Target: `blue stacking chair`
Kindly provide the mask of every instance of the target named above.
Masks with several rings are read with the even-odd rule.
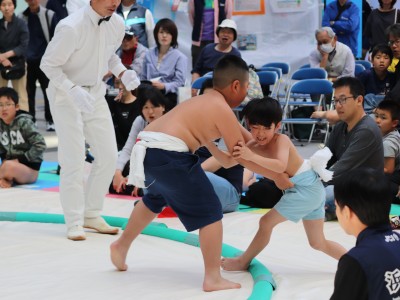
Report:
[[[271,62],[263,65],[262,67],[276,67],[281,69],[282,70],[282,74],[286,75],[290,73],[290,65],[288,63],[282,62]]]
[[[292,73],[290,80],[287,86],[289,91],[291,84],[292,86],[295,82],[307,79],[327,79],[328,75],[325,69],[321,68],[301,68]],[[291,96],[293,100],[300,98],[305,98],[303,97],[309,98],[309,95],[300,95],[292,94]],[[294,102],[290,102],[290,105],[296,105],[296,103]],[[285,101],[284,103],[281,104],[285,104]],[[285,100],[286,102],[286,97]]]
[[[355,76],[356,76],[362,72],[366,70],[364,66],[360,64],[358,64],[356,62],[355,67]]]
[[[309,63],[307,64],[305,64],[299,67],[301,68],[298,69],[310,68],[311,66]]]
[[[333,92],[332,84],[329,80],[325,79],[305,79],[300,81],[299,81],[290,86],[286,98],[286,102],[284,106],[282,124],[288,126],[285,126],[288,132],[289,136],[292,136],[293,128],[292,124],[307,124],[312,125],[308,142],[310,142],[312,138],[313,133],[315,129],[315,124],[322,124],[326,125],[325,143],[326,141],[329,127],[329,123],[325,120],[308,118],[291,118],[291,109],[294,105],[289,101],[293,94],[306,94],[310,95],[312,94],[316,94],[320,95],[318,102],[306,101],[298,101],[294,104],[298,107],[303,106],[317,106],[318,109],[322,106],[325,93],[326,94],[332,94]]]
[[[371,67],[372,69],[372,63],[368,61],[364,60],[356,60],[355,63],[358,64],[363,65],[366,70],[370,69]]]
[[[268,87],[273,86],[271,92],[271,97],[274,97],[278,80],[278,74],[274,71],[266,71],[262,70],[264,71],[258,71],[256,72],[259,78],[259,81],[263,91],[264,91],[268,85]],[[267,96],[269,95],[264,95]]]
[[[196,89],[200,90],[202,87],[204,81],[210,78],[213,78],[210,76],[204,76],[197,78],[192,84],[192,88],[195,89]]]

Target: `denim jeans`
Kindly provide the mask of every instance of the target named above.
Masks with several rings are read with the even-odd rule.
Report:
[[[240,195],[232,184],[224,178],[214,174],[210,172],[205,172],[213,187],[221,203],[223,213],[232,212],[237,210],[239,205],[240,199]]]

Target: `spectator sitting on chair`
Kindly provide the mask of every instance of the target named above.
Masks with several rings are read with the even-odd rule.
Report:
[[[333,128],[326,145],[331,151],[333,155],[328,164],[329,170],[333,171],[333,179],[328,184],[325,189],[326,193],[326,220],[331,220],[336,218],[333,191],[333,187],[337,179],[350,170],[360,167],[365,167],[372,168],[383,171],[384,168],[382,135],[375,121],[364,112],[363,105],[364,89],[362,84],[357,78],[351,77],[341,77],[333,85],[335,98],[333,99],[340,121]]]
[[[198,78],[211,71],[212,71],[218,60],[223,56],[229,54],[241,57],[240,52],[231,44],[237,39],[237,25],[232,19],[226,19],[217,27],[217,31],[216,31],[219,41],[218,43],[213,43],[206,46],[201,51],[196,64],[192,71],[192,83]],[[192,96],[195,96],[197,94],[197,90],[192,90]]]
[[[356,4],[349,0],[337,0],[329,3],[326,7],[324,13],[322,22],[322,26],[327,27],[331,27],[336,34],[338,41],[348,46],[351,50],[354,56],[354,57],[358,57],[358,34],[360,30],[360,10]]]
[[[378,104],[393,87],[395,84],[395,75],[387,70],[387,69],[391,62],[393,55],[390,47],[384,44],[379,44],[373,49],[371,57],[373,67],[360,73],[357,77],[363,85],[365,90],[364,105],[364,110],[367,114],[371,114]],[[327,111],[317,111],[312,113],[311,118],[316,118],[327,119],[332,124],[337,123],[340,119],[336,111],[334,110],[329,110]]]
[[[317,49],[311,52],[309,58],[310,66],[314,68],[320,67],[326,70],[328,74],[328,78],[332,81],[334,81],[338,78],[346,76],[354,76],[355,66],[355,60],[350,48],[344,44],[338,41],[335,32],[329,27],[323,27],[315,31],[315,35],[317,42]]]
[[[178,30],[175,23],[169,19],[165,18],[158,21],[154,29],[154,36],[157,46],[149,50],[146,54],[141,76],[141,80],[148,80],[152,81],[152,85],[161,91],[167,97],[168,101],[166,108],[170,110],[177,105],[178,95],[178,88],[185,86],[187,67],[187,58],[182,52],[177,49],[178,45]]]
[[[0,188],[8,188],[14,184],[27,184],[36,182],[46,146],[44,139],[37,129],[32,120],[32,116],[26,112],[19,109],[18,98],[18,94],[14,89],[7,87],[0,87],[0,133],[1,137],[0,142],[0,157],[2,162],[0,166]]]
[[[138,107],[141,113],[134,121],[130,129],[129,136],[119,155],[117,162],[113,180],[109,189],[109,192],[115,194],[120,194],[136,196],[142,195],[140,190],[131,185],[127,185],[128,177],[129,173],[130,159],[133,147],[137,140],[137,136],[148,124],[162,116],[166,111],[166,106],[167,100],[158,89],[149,85],[141,85],[138,89],[138,99],[135,101],[138,103]]]

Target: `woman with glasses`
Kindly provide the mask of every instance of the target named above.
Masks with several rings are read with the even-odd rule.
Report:
[[[28,49],[29,35],[27,24],[15,15],[16,0],[0,0],[0,10],[3,16],[0,20],[0,70],[17,64],[17,60],[25,69],[25,73],[21,78],[11,80],[12,85],[19,95],[20,101],[19,100],[20,110],[29,111],[28,97],[26,87],[27,79],[26,72],[25,57]],[[6,79],[0,76],[0,87],[8,86],[9,79]]]
[[[141,76],[141,80],[147,80],[151,81],[153,86],[160,90],[167,97],[168,101],[166,109],[169,110],[176,106],[178,98],[178,88],[185,85],[187,68],[187,59],[185,55],[177,49],[178,45],[178,30],[175,24],[172,20],[166,18],[158,21],[153,32],[157,46],[149,50],[149,51],[146,55]]]

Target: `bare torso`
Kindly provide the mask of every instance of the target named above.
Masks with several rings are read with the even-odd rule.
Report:
[[[216,91],[213,91],[206,94],[192,98],[180,104],[163,116],[149,124],[145,129],[145,131],[161,132],[179,138],[185,142],[192,153],[206,143],[214,140],[218,138],[223,137],[230,152],[232,151],[233,146],[243,139],[238,122],[232,110],[224,99],[223,95]]]
[[[297,150],[293,144],[287,136],[282,134],[275,134],[271,141],[266,145],[258,145],[254,140],[250,141],[247,145],[253,152],[261,156],[272,159],[277,159],[281,161],[286,164],[286,168],[284,172],[287,173],[291,178],[296,173],[303,163],[304,159],[300,156]]]

